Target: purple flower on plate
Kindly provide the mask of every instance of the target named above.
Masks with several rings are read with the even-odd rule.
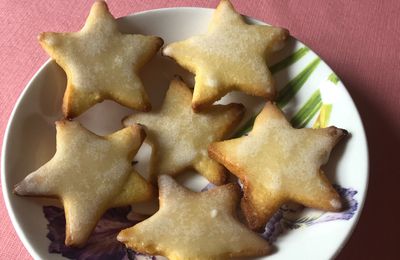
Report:
[[[354,215],[358,207],[358,204],[357,200],[353,197],[357,194],[357,191],[351,188],[344,188],[338,185],[334,185],[334,187],[338,192],[342,199],[343,205],[345,209],[344,211],[340,212],[328,212],[324,214],[320,217],[308,223],[308,225],[309,225],[337,220],[347,220],[351,219]]]
[[[128,218],[127,216],[130,212],[130,207],[124,207],[111,209],[107,211],[99,221],[96,227],[85,246],[81,248],[72,247],[68,247],[64,245],[65,235],[65,219],[64,210],[60,208],[52,206],[44,206],[43,211],[46,218],[49,222],[47,226],[49,231],[47,235],[51,242],[48,249],[50,253],[56,253],[61,254],[65,257],[72,259],[85,260],[98,259],[102,260],[121,259],[125,260],[130,259],[137,259],[135,256],[136,253],[130,250],[129,254],[125,246],[116,239],[116,237],[120,230],[130,227],[142,220],[146,217],[142,215],[133,215]]]
[[[283,227],[281,222],[283,217],[283,214],[281,209],[279,209],[278,212],[276,212],[268,222],[265,228],[265,230],[261,237],[265,238],[269,243],[275,242],[277,238],[283,231]]]
[[[136,252],[128,249],[128,253],[129,259],[134,260],[167,260],[166,258],[159,256],[152,256],[139,253]]]
[[[353,217],[358,207],[358,202],[354,197],[357,193],[357,191],[351,188],[344,188],[339,185],[334,185],[334,187],[338,192],[342,199],[345,210],[341,212],[325,212],[319,215],[315,216],[312,215],[300,216],[303,209],[303,206],[293,205],[285,205],[281,207],[277,213],[275,213],[266,226],[264,233],[261,234],[265,239],[271,243],[275,241],[279,235],[291,229],[295,229],[308,226],[315,224],[327,222],[335,220],[348,220]]]
[[[158,256],[151,256],[142,254],[126,248],[123,244],[115,239],[120,230],[130,227],[143,220],[149,216],[131,213],[131,207],[124,207],[111,209],[107,211],[99,221],[86,246],[82,248],[67,247],[64,243],[65,237],[65,221],[64,210],[60,208],[52,206],[44,206],[43,210],[46,218],[49,222],[47,226],[49,231],[47,235],[51,242],[49,246],[49,252],[62,254],[63,256],[71,259],[86,260],[96,259],[105,260],[125,260],[129,259],[136,260],[161,260],[166,258]],[[294,204],[288,204],[281,207],[273,216],[267,224],[264,232],[262,236],[271,243],[275,241],[279,235],[289,230],[325,222],[336,220],[348,220],[353,217],[358,207],[358,203],[354,197],[358,192],[351,188],[344,188],[338,185],[333,185],[340,195],[345,206],[346,210],[336,213],[330,212],[326,212],[316,216],[300,216],[304,207]],[[215,185],[209,184],[201,190],[204,191],[212,189]]]

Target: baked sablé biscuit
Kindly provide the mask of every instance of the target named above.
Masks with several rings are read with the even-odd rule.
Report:
[[[67,86],[63,102],[63,110],[64,116],[70,118],[78,116],[95,104],[107,99],[112,99],[124,106],[142,111],[149,111],[151,107],[141,81],[137,74],[140,68],[156,53],[163,43],[162,39],[158,37],[133,34],[123,34],[118,31],[116,20],[110,13],[105,2],[97,1],[93,5],[84,26],[79,32],[63,33],[46,32],[39,35],[38,39],[43,49],[65,70],[67,77]]]
[[[163,54],[172,58],[195,75],[195,84],[192,105],[195,110],[200,110],[218,100],[230,91],[238,90],[251,95],[273,99],[276,93],[273,79],[266,64],[266,60],[270,53],[282,47],[284,41],[288,35],[287,30],[275,27],[262,25],[250,25],[246,23],[241,15],[235,11],[231,3],[227,0],[222,0],[215,11],[206,33],[181,41],[169,44],[162,50]]]
[[[268,254],[270,247],[266,241],[248,229],[236,219],[236,208],[239,198],[239,187],[232,183],[199,193],[193,192],[177,184],[170,176],[162,175],[159,179],[159,193],[160,207],[159,211],[149,218],[130,228],[121,231],[116,238],[129,248],[142,253],[154,255],[162,255],[171,260],[220,259],[242,256],[256,256]]]
[[[220,140],[230,133],[241,119],[244,113],[244,107],[240,104],[218,105],[213,106],[201,113],[194,113],[191,107],[192,92],[180,79],[174,79],[171,83],[160,111],[154,112],[134,114],[123,121],[125,126],[132,124],[138,123],[146,126],[149,142],[153,149],[150,168],[151,180],[156,181],[156,176],[161,174],[175,175],[189,168],[193,168],[213,183],[219,185],[224,183],[226,177],[224,167],[208,157],[207,150],[209,144]]]
[[[252,131],[246,136],[221,142],[217,142],[210,145],[209,150],[210,157],[221,163],[240,179],[243,185],[244,195],[241,205],[250,228],[257,230],[263,228],[268,220],[279,208],[283,204],[290,201],[296,202],[309,207],[329,211],[339,211],[341,207],[341,201],[338,194],[324,175],[320,167],[328,161],[331,150],[340,139],[347,134],[347,131],[331,126],[323,129],[294,129],[287,120],[282,112],[273,103],[267,103],[264,109],[257,117]]]
[[[60,121],[56,123],[57,133],[56,137],[57,145],[56,153],[53,158],[37,170],[28,175],[24,180],[15,186],[14,193],[25,196],[55,197],[60,199],[64,206],[66,219],[66,237],[65,244],[69,246],[83,246],[103,213],[109,208],[125,205],[129,205],[134,202],[144,201],[151,198],[153,193],[152,186],[148,183],[137,173],[132,170],[131,160],[141,145],[145,137],[145,133],[141,127],[137,125],[125,128],[106,137],[101,137],[96,135],[84,128],[78,122]]]

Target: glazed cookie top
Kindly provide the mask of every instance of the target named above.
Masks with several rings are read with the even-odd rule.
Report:
[[[195,74],[195,86],[192,105],[195,110],[200,110],[218,100],[227,93],[234,90],[242,91],[250,95],[273,98],[276,92],[273,79],[266,65],[266,61],[270,53],[282,47],[288,33],[286,29],[263,25],[250,25],[245,22],[242,16],[235,11],[231,3],[227,0],[222,0],[214,13],[207,32],[201,35],[195,36],[183,41],[175,42],[168,45],[163,49],[163,54],[173,58],[182,66]]]
[[[115,18],[111,15],[105,2],[99,1],[94,3],[84,26],[79,32],[61,33],[47,32],[39,35],[39,41],[44,50],[63,68],[67,76],[67,86],[63,102],[63,110],[64,116],[69,118],[77,116],[85,111],[95,104],[106,99],[111,99],[130,108],[145,111],[149,111],[151,107],[141,81],[137,74],[139,70],[157,51],[161,46],[163,42],[160,37],[131,34],[123,34],[119,32]]]
[[[324,129],[294,129],[276,105],[268,103],[257,117],[253,129],[247,136],[211,144],[209,148],[210,157],[221,163],[240,179],[243,185],[244,193],[244,198],[242,202],[242,207],[249,225],[252,229],[258,229],[264,227],[267,221],[282,204],[289,201],[293,201],[309,207],[332,211],[337,211],[341,209],[340,197],[322,172],[320,166],[327,162],[331,151],[336,144],[347,132],[332,126]]]
[[[83,246],[102,214],[109,208],[123,204],[128,205],[132,202],[144,200],[151,197],[151,186],[135,173],[132,173],[131,161],[141,145],[145,137],[142,127],[137,125],[125,128],[106,137],[100,137],[85,129],[78,122],[60,121],[56,123],[57,133],[56,139],[57,143],[56,153],[52,159],[35,171],[30,174],[14,188],[14,192],[19,195],[27,196],[56,197],[60,199],[64,206],[66,219],[66,245]]]
[[[239,187],[234,184],[229,184],[199,193],[193,192],[181,186],[167,175],[159,176],[159,189],[160,207],[159,211],[149,218],[138,224],[119,233],[117,239],[138,252],[155,255],[163,255],[172,260],[197,259],[226,259],[230,257],[264,255],[269,252],[269,246],[266,241],[248,229],[236,219],[236,208],[239,198]]]
[[[149,142],[153,147],[151,163],[152,169],[151,169],[153,181],[157,175],[167,174],[170,175],[175,175],[188,168],[193,168],[205,177],[210,181],[216,184],[223,184],[225,180],[225,175],[223,166],[208,157],[207,150],[209,144],[215,141],[221,140],[234,129],[243,116],[244,108],[241,104],[218,105],[212,106],[201,113],[194,113],[191,106],[192,93],[182,80],[174,79],[171,83],[160,111],[154,111],[147,113],[137,113],[127,118],[123,122],[126,126],[131,124],[138,123],[146,126]]]

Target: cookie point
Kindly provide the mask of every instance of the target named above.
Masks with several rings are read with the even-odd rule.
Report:
[[[44,32],[40,33],[39,33],[37,37],[37,39],[40,43],[41,42],[44,40],[45,36],[46,33]]]
[[[218,7],[220,5],[228,5],[232,6],[232,4],[230,0],[221,0],[219,4],[218,3]]]
[[[130,122],[129,118],[131,118],[129,116],[125,116],[121,121],[122,125],[126,127],[131,125],[132,124],[128,122]]]
[[[156,36],[155,38],[156,38],[158,47],[159,49],[162,45],[163,47],[164,41],[161,37]]]
[[[207,105],[200,103],[196,102],[192,102],[192,110],[195,112],[201,112]]]
[[[163,47],[161,52],[162,54],[162,55],[166,56],[170,56],[172,54],[170,45],[165,46],[164,49]]]
[[[96,0],[93,5],[93,7],[97,6],[102,7],[107,7],[107,3],[105,1],[101,0]]]
[[[347,131],[347,130],[339,128],[341,131],[343,136],[347,136],[351,134]]]
[[[290,33],[288,29],[281,27],[273,27],[276,28],[278,31],[279,29],[279,41],[282,42],[286,40],[290,35]]]
[[[72,235],[67,233],[66,236],[65,241],[65,245],[68,246],[75,246],[75,244],[73,240]]]
[[[328,133],[333,137],[343,137],[349,135],[349,132],[347,130],[335,127],[336,126],[330,126],[329,128],[328,126],[329,131]]]
[[[125,230],[121,230],[118,234],[116,238],[119,242],[123,243],[127,242],[126,237],[124,233],[125,233]]]
[[[98,17],[103,17],[104,15],[108,16],[112,16],[112,14],[110,12],[106,1],[96,0],[91,7],[89,15],[89,19],[92,15],[95,20],[95,17],[100,18]]]
[[[56,46],[59,42],[57,38],[54,33],[48,32],[43,32],[39,34],[37,38],[40,44],[42,44],[44,46]]]
[[[333,199],[331,200],[330,201],[330,205],[336,210],[340,210],[342,208],[342,204],[340,200],[338,199]]]
[[[286,39],[290,34],[290,31],[286,28],[282,28],[281,26],[281,28],[283,35],[284,38],[282,39]]]
[[[20,185],[20,183],[16,184],[13,188],[12,193],[16,195],[23,195],[21,191],[22,191]]]
[[[143,142],[145,140],[146,136],[145,127],[142,125],[138,124],[134,124],[130,126],[133,132],[133,134],[137,134],[139,137],[141,142]]]

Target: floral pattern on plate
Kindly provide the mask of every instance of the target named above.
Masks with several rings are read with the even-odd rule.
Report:
[[[140,260],[160,260],[165,258],[157,256],[148,256],[125,248],[116,238],[120,230],[132,226],[148,217],[149,216],[137,214],[132,212],[130,207],[124,207],[111,209],[106,212],[99,222],[85,247],[81,248],[68,247],[64,245],[65,235],[65,218],[63,209],[53,206],[44,206],[43,211],[45,216],[48,221],[48,232],[47,236],[51,242],[48,249],[50,253],[57,253],[62,255],[67,258],[81,260],[102,259],[125,260],[129,259]],[[341,196],[346,206],[346,210],[337,213],[329,212],[312,211],[305,214],[302,206],[293,204],[284,205],[271,219],[267,224],[265,228],[265,232],[261,235],[272,244],[282,233],[295,229],[302,228],[312,225],[337,220],[348,220],[352,218],[358,207],[358,203],[354,197],[358,192],[350,188],[345,188],[335,185],[335,187]],[[202,191],[213,188],[213,184],[208,184]]]

